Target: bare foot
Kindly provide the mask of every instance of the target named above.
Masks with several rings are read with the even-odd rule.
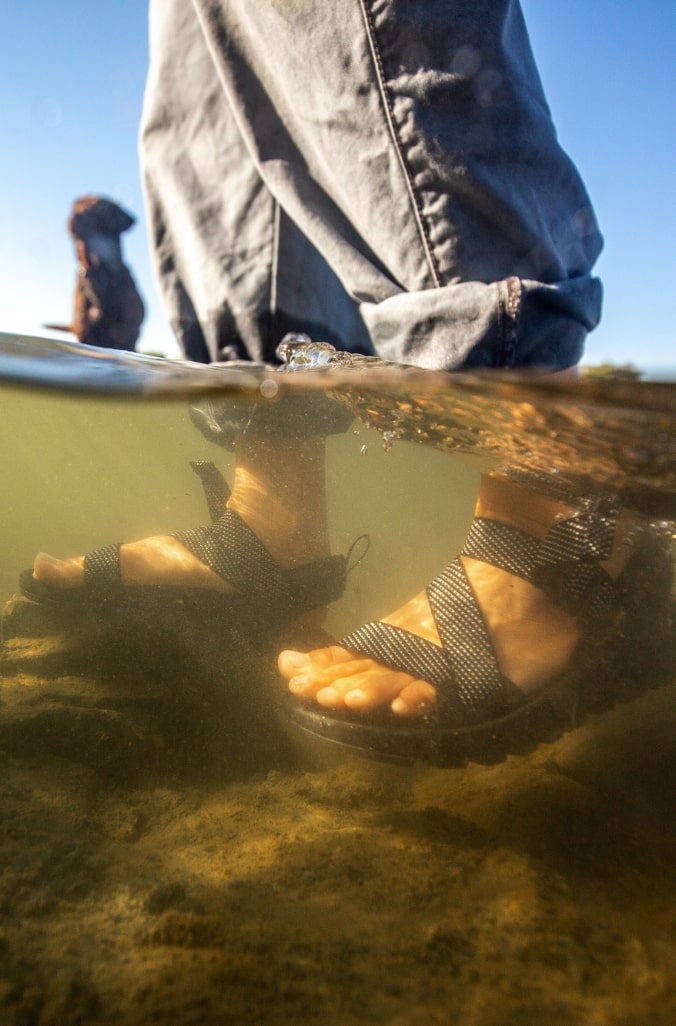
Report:
[[[266,438],[243,436],[237,442],[237,462],[232,492],[225,506],[239,516],[253,532],[282,570],[310,563],[329,554],[324,475],[324,438],[270,440]],[[232,585],[208,567],[177,539],[169,535],[159,535],[120,545],[119,549],[121,578],[124,585],[156,585],[199,588],[228,593],[235,591]],[[36,579],[56,588],[74,589],[82,586],[85,578],[84,555],[60,560],[46,553],[39,553],[34,560],[33,574]]]
[[[536,691],[565,670],[579,641],[580,631],[577,620],[557,606],[545,593],[519,577],[482,561],[464,556],[460,559],[484,619],[501,673],[526,694]],[[293,695],[332,710],[342,708],[364,712],[386,705],[399,717],[423,716],[436,702],[436,689],[430,684],[338,646],[307,652],[283,651],[278,658],[279,669]],[[544,538],[552,524],[576,511],[555,499],[529,492],[524,500],[524,489],[500,478],[486,477],[482,482],[475,515],[504,522],[532,536]],[[400,627],[441,648],[441,643],[425,591],[381,621]],[[617,576],[626,564],[635,520],[625,512],[618,518],[612,555],[602,565],[612,578]]]
[[[521,579],[482,562],[463,558],[464,567],[484,616],[501,671],[527,694],[564,670],[578,641],[578,628],[575,620],[558,608],[540,591]],[[436,703],[436,690],[430,683],[391,669],[339,646],[304,653],[283,651],[278,658],[279,669],[293,695],[332,709],[345,708],[363,713],[387,704],[398,717],[422,716]],[[422,592],[391,615],[383,617],[382,621],[405,629],[440,647],[440,641],[426,595]]]
[[[120,568],[123,583],[129,586],[155,584],[174,586],[195,587],[232,593],[232,586],[200,561],[197,557],[171,536],[157,536],[120,545]],[[36,579],[56,588],[71,589],[81,587],[84,582],[84,556],[62,559],[58,559],[46,553],[38,553],[34,561],[33,574]]]

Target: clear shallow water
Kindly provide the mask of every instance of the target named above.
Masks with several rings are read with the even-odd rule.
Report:
[[[344,552],[360,533],[371,536],[369,555],[349,574],[345,596],[330,608],[326,628],[336,636],[394,608],[425,585],[463,545],[482,472],[505,464],[571,480],[592,493],[620,494],[669,539],[676,517],[676,384],[591,382],[563,390],[491,376],[458,377],[362,367],[284,375],[192,366],[5,336],[0,347],[3,539],[0,590],[5,606],[0,686],[1,848],[0,1002],[12,1022],[196,1022],[431,1023],[453,1021],[489,1026],[518,1022],[663,1024],[676,1013],[676,961],[673,865],[676,852],[676,720],[673,665],[659,660],[660,680],[642,681],[637,698],[592,718],[560,740],[496,765],[444,770],[422,765],[395,767],[355,758],[306,739],[280,720],[273,649],[286,641],[259,623],[251,633],[220,607],[189,612],[166,597],[118,611],[104,604],[46,612],[14,599],[18,577],[39,549],[66,557],[113,541],[181,530],[208,522],[204,499],[189,460],[214,460],[231,481],[235,458],[200,435],[188,416],[188,402],[206,398],[275,407],[288,395],[329,391],[356,416],[347,431],[328,439],[328,508],[333,552]],[[644,625],[641,652],[665,641],[656,623]]]

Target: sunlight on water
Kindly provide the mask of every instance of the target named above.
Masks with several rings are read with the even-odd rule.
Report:
[[[116,356],[78,346],[0,336],[3,546],[0,558],[0,599],[4,606],[0,655],[0,908],[0,1022],[66,1026],[82,1023],[196,1023],[447,1024],[665,1024],[676,1016],[676,957],[673,867],[676,850],[676,686],[671,563],[676,520],[675,383],[590,381],[564,389],[492,375],[452,376],[358,363],[285,373]],[[466,543],[482,474],[506,474],[526,504],[516,514],[527,518],[541,494],[574,496],[586,514],[621,510],[627,526],[619,606],[576,668],[565,672],[545,716],[494,718],[486,731],[448,731],[434,713],[418,722],[328,713],[288,697],[275,665],[281,647],[316,648],[398,608],[445,568]],[[326,434],[326,502],[331,553],[344,555],[356,541],[344,584],[322,621],[243,596],[259,567],[247,565],[237,594],[169,583],[21,595],[19,581],[39,551],[69,558],[117,542],[171,535],[208,524],[220,479],[209,469],[207,495],[191,464],[213,464],[231,487],[242,450],[231,450],[232,424],[246,428],[249,450],[273,453],[265,468],[285,495],[301,495],[298,536],[279,551],[313,564],[323,506],[312,490],[318,466],[307,466],[307,488],[294,491],[292,451],[317,454],[308,440]],[[264,504],[275,530],[287,515],[268,494]],[[559,561],[552,577],[564,579],[569,569]]]

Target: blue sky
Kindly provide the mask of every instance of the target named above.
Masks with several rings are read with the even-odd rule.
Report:
[[[137,158],[137,134],[147,62],[147,4],[142,0],[117,0],[112,4],[92,4],[90,0],[26,0],[0,7],[0,226],[0,330],[40,334],[43,321],[69,322],[75,270],[73,250],[64,225],[75,196],[94,191],[113,196],[138,216],[140,222],[125,238],[125,252],[149,308],[140,348],[178,354],[161,306],[150,265]],[[604,323],[590,336],[585,362],[630,361],[642,367],[668,367],[676,378],[676,203],[674,199],[676,76],[676,1],[644,0],[640,5],[608,0],[522,0],[535,54],[561,140],[584,176],[607,242],[597,268],[605,284]]]

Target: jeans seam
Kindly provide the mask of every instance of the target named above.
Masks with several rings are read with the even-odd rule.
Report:
[[[374,64],[379,89],[384,106],[386,118],[397,156],[406,181],[428,266],[434,281],[435,287],[441,287],[442,279],[439,266],[434,255],[432,242],[424,214],[422,202],[406,161],[403,142],[400,135],[391,94],[387,86],[383,62],[376,38],[375,23],[367,0],[359,0]]]

